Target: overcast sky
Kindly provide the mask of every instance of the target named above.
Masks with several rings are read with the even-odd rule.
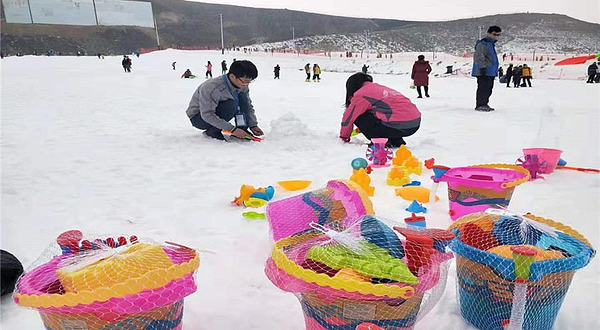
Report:
[[[432,21],[474,17],[495,14],[523,12],[556,13],[563,14],[582,20],[595,23],[600,23],[600,0],[369,0],[218,0],[196,0],[202,2],[237,5],[249,7],[270,8],[287,8],[287,9],[342,16],[369,18],[385,18],[405,20],[425,20]]]

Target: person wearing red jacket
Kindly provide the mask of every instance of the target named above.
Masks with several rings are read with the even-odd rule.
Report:
[[[340,137],[344,142],[349,142],[355,124],[363,135],[369,139],[376,138],[388,138],[388,147],[397,147],[406,144],[403,138],[412,135],[419,129],[421,121],[421,114],[415,105],[406,97],[396,90],[374,83],[370,75],[362,73],[356,73],[349,77],[346,83],[346,108],[343,115],[340,132]]]
[[[428,99],[430,96],[428,90],[429,78],[428,76],[432,69],[428,61],[425,61],[425,55],[418,55],[418,61],[415,62],[412,69],[411,80],[412,78],[417,89],[418,94],[418,98],[422,98],[421,87],[424,87],[425,95]]]

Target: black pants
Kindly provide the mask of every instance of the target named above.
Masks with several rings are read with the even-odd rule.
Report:
[[[528,85],[528,87],[532,87],[531,82],[531,77],[524,77],[522,78],[523,82],[522,86],[525,87]]]
[[[305,73],[307,74],[307,76],[306,80],[310,80],[311,75],[310,72]]]
[[[206,77],[210,76],[212,78],[213,77],[212,72],[213,71],[206,71]]]
[[[274,79],[280,79],[279,72],[275,72],[274,75]]]
[[[516,76],[513,77],[513,86],[518,88],[520,86],[521,80],[521,76],[516,75]]]
[[[208,123],[201,118],[200,112],[190,119],[192,126],[202,130],[205,130],[207,135],[214,138],[222,140],[224,139],[220,129],[213,126]],[[233,119],[237,111],[237,107],[234,100],[227,100],[219,103],[216,109],[216,115],[226,121]]]
[[[376,138],[388,138],[388,145],[391,147],[397,147],[406,144],[403,138],[414,134],[420,127],[405,129],[396,129],[387,126],[370,111],[363,114],[356,119],[354,123],[359,129],[363,135],[369,139]]]
[[[508,74],[506,77],[506,86],[509,87],[510,87],[510,83],[511,81],[512,75],[509,76]]]
[[[320,80],[320,74],[313,74],[313,80]]]
[[[421,88],[421,86],[416,86],[419,98],[420,97],[422,97]],[[428,90],[428,86],[423,86],[424,88],[425,94],[428,98],[429,97]]]
[[[478,86],[476,94],[476,105],[477,107],[481,106],[488,105],[489,99],[492,93],[493,86],[495,77],[491,76],[478,76],[477,79]]]
[[[594,82],[595,74],[591,74],[593,75],[589,75],[587,82],[588,83],[592,83]]]

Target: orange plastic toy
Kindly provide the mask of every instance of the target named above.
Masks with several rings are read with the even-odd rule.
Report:
[[[371,180],[364,168],[360,168],[359,170],[355,170],[353,174],[350,178],[350,180],[356,183],[366,192],[368,196],[373,196],[374,194],[375,187],[371,186],[370,185]]]
[[[392,165],[394,165],[401,166],[405,160],[410,159],[408,158],[412,157],[412,152],[405,147],[405,145],[401,145],[399,149],[396,151],[395,156],[392,160]]]
[[[400,166],[392,166],[387,176],[387,184],[391,186],[401,186],[410,183],[411,181],[409,177],[405,172]]]
[[[289,180],[287,181],[279,181],[277,182],[280,186],[286,190],[291,191],[301,190],[307,188],[312,182],[313,181],[303,180]]]
[[[399,196],[407,201],[411,201],[416,200],[421,203],[428,203],[430,196],[430,189],[425,187],[419,186],[408,186],[395,189],[396,196]],[[440,197],[436,196],[436,201],[438,201]]]

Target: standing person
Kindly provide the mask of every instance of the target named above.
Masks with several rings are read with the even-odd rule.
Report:
[[[311,72],[310,63],[307,63],[304,68],[305,70],[305,72],[307,76],[305,82],[310,82]]]
[[[210,61],[209,60],[206,66],[205,65],[206,69],[205,79],[208,79],[208,77],[212,78],[213,77],[212,74],[212,65]]]
[[[387,146],[396,147],[406,144],[403,137],[411,136],[419,129],[421,121],[421,115],[417,107],[406,97],[396,90],[374,83],[371,76],[363,73],[356,73],[349,77],[346,83],[346,94],[345,109],[342,120],[340,132],[340,139],[349,143],[354,124],[358,127],[362,134],[369,139],[383,137],[388,138]]]
[[[594,61],[590,66],[589,65],[587,71],[588,75],[588,79],[586,83],[594,83],[594,79],[596,75],[598,67],[598,65]]]
[[[596,83],[600,83],[600,61],[599,59],[597,66],[598,68],[596,70],[596,75],[594,81]]]
[[[475,48],[472,76],[477,77],[477,82],[478,86],[476,96],[476,106],[475,110],[488,112],[495,110],[488,105],[493,88],[494,80],[498,73],[499,62],[495,48],[495,44],[501,35],[501,28],[497,26],[489,26],[486,37],[478,41],[477,42]]]
[[[320,82],[320,76],[321,70],[318,64],[315,63],[313,66],[313,82]]]
[[[369,66],[368,67],[365,63],[362,68],[362,73],[367,74]]]
[[[222,74],[226,74],[227,72],[227,67],[226,60],[223,60],[221,63],[222,70]]]
[[[203,82],[194,93],[187,109],[186,113],[192,125],[196,128],[204,131],[205,136],[221,140],[225,140],[221,130],[231,131],[233,136],[242,139],[253,134],[259,136],[265,133],[259,128],[254,108],[250,99],[248,85],[258,77],[258,70],[252,62],[245,60],[240,60],[232,63],[227,74]],[[229,122],[235,118],[235,126]]]
[[[425,92],[425,96],[429,99],[428,88],[429,78],[428,76],[432,69],[428,61],[425,61],[425,55],[419,55],[417,61],[413,64],[411,76],[417,89],[418,94],[418,98],[422,98],[421,86],[423,87]]]
[[[522,74],[522,65],[519,65],[513,69],[513,87],[518,88],[520,87],[521,80]]]
[[[280,79],[280,66],[277,64],[274,68],[274,79]]]
[[[505,52],[502,56],[502,60],[505,61],[507,56],[507,55]]]
[[[502,67],[499,67],[498,76],[500,78],[502,78],[504,76],[504,72]]]
[[[121,63],[123,68],[126,73],[129,72],[128,69],[128,58],[125,54],[124,56]]]
[[[532,76],[532,72],[531,68],[526,65],[528,64],[523,64],[522,73],[523,84],[520,86],[525,87],[532,87],[531,82]]]
[[[506,87],[509,88],[510,88],[510,85],[511,79],[513,76],[513,64],[509,64],[509,67],[507,68],[506,75]]]
[[[173,70],[176,70],[176,62],[172,62],[172,66]]]

